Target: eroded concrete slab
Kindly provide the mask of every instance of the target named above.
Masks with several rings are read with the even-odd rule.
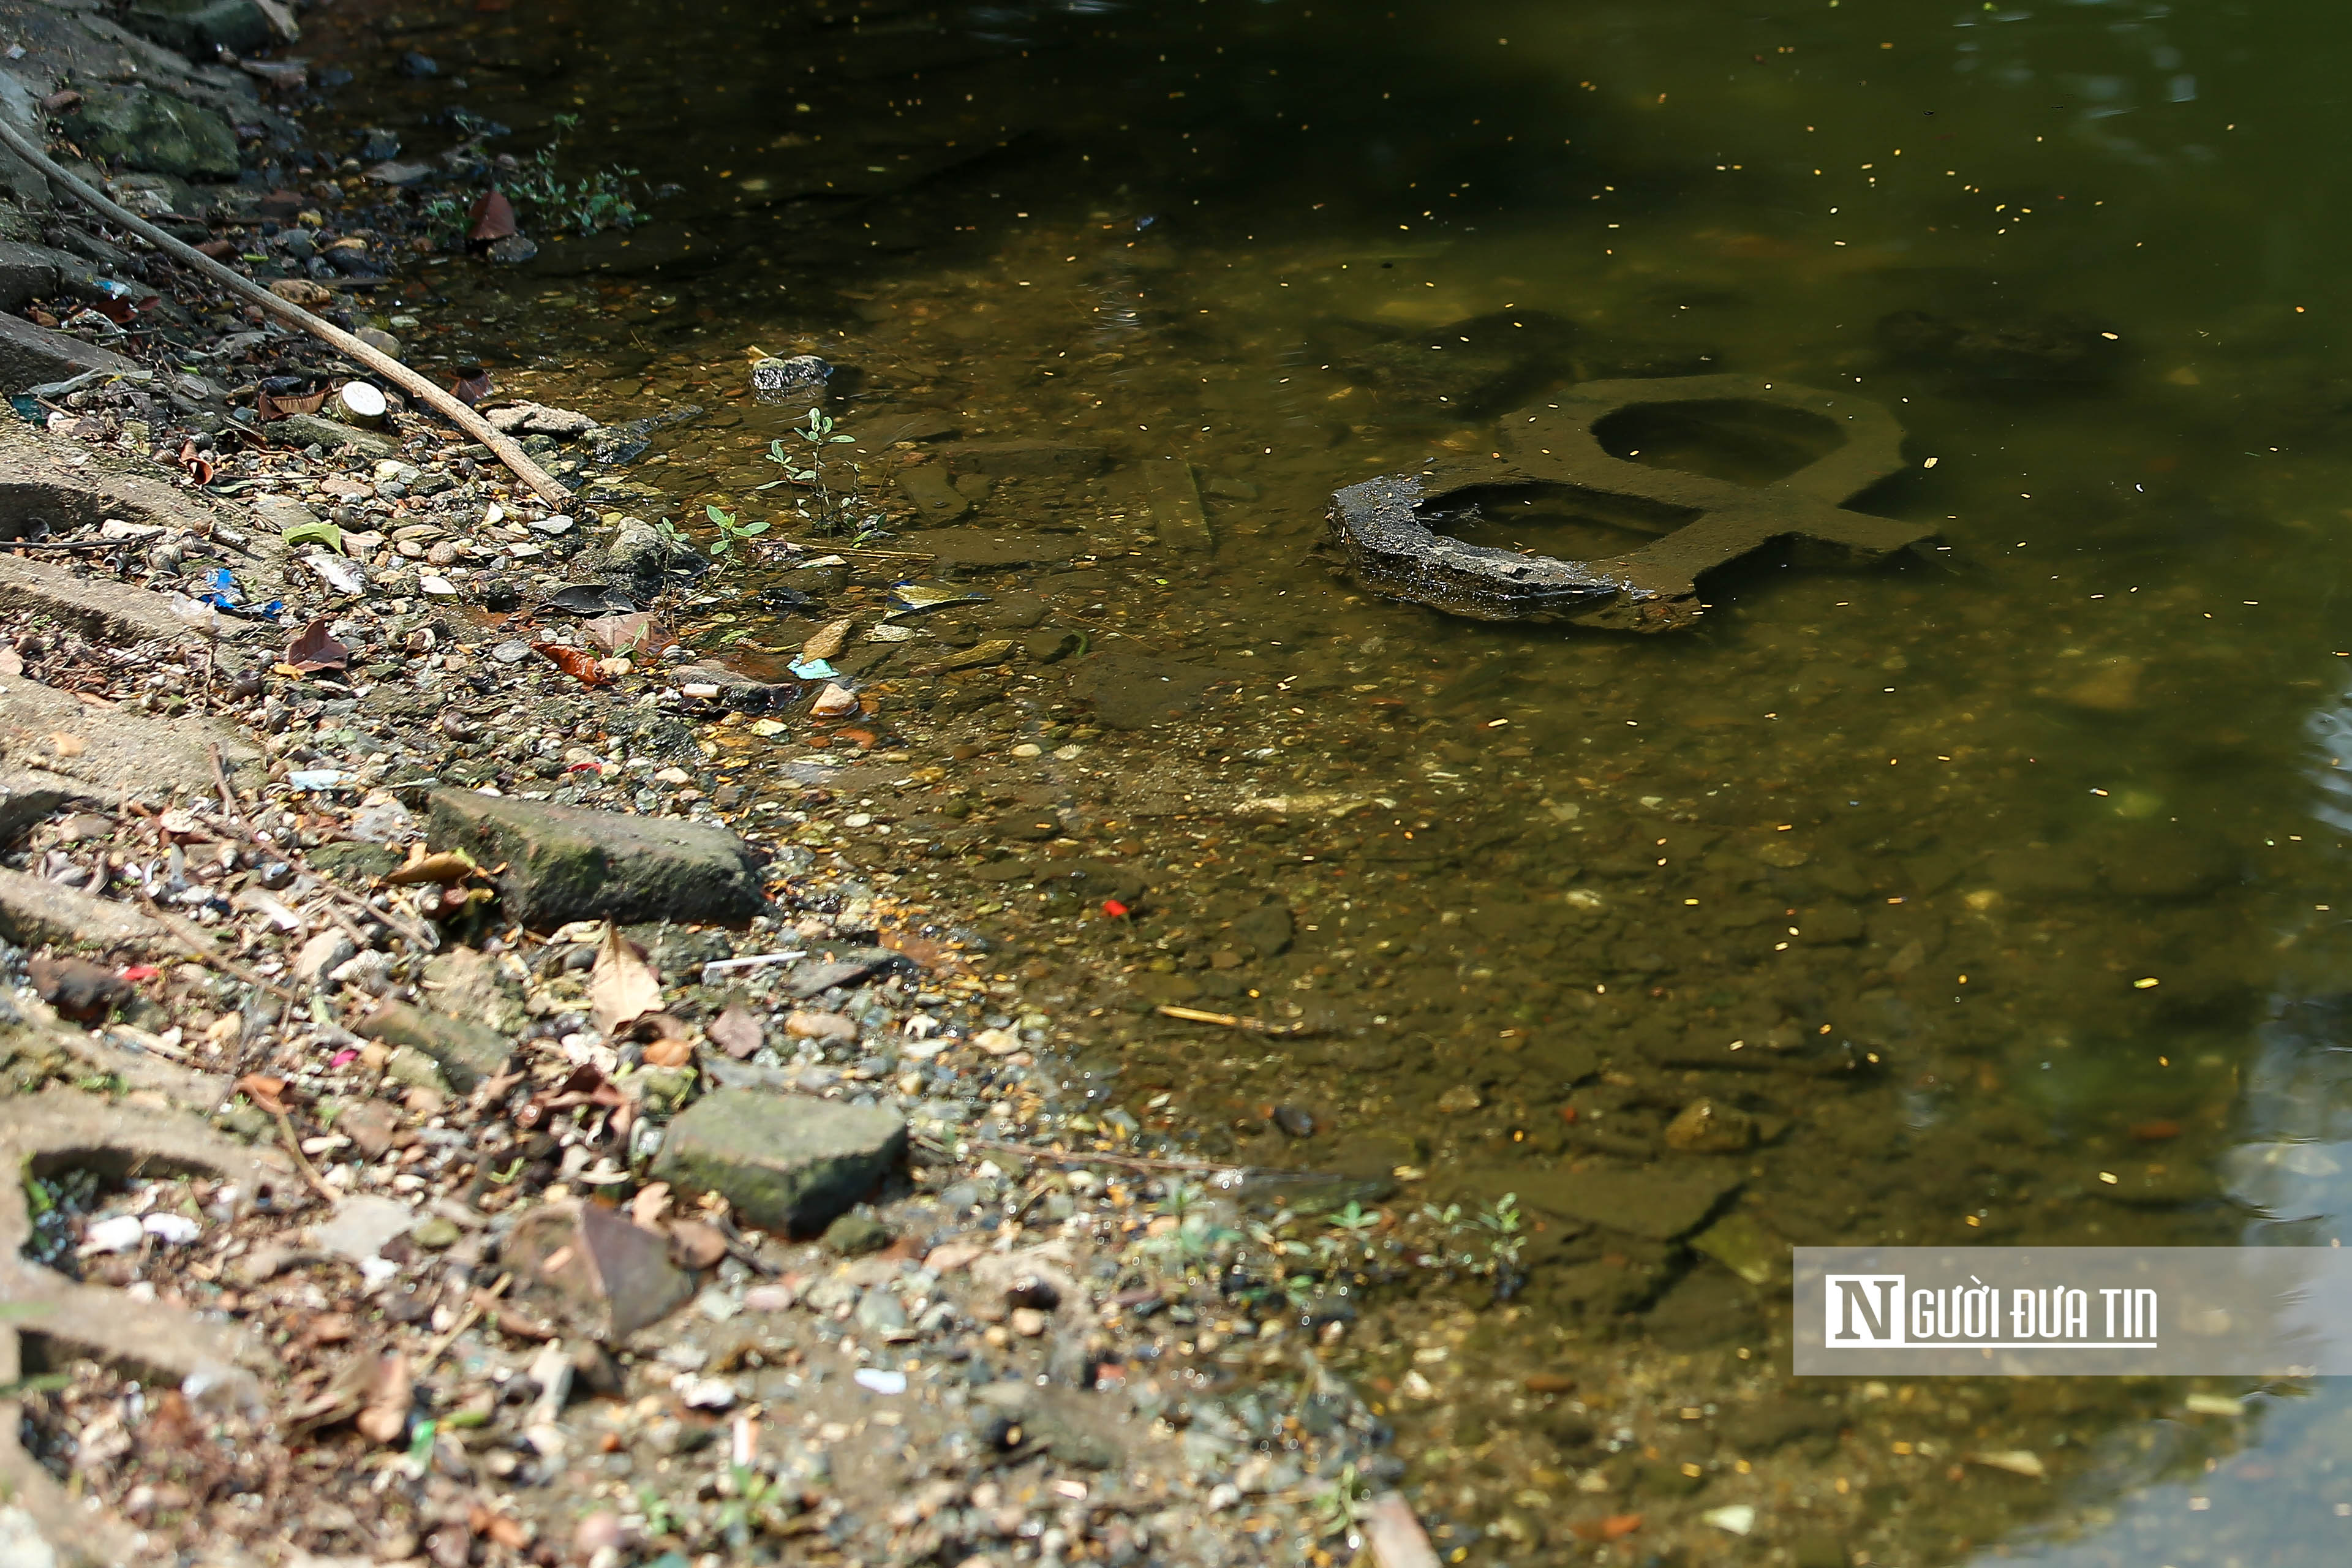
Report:
[[[1863,559],[1875,559],[1932,537],[1934,530],[1847,510],[1844,504],[1909,466],[1899,451],[1903,430],[1882,406],[1864,399],[1738,374],[1592,382],[1567,390],[1550,403],[1504,416],[1500,456],[1438,462],[1418,471],[1384,476],[1336,492],[1328,517],[1332,535],[1358,582],[1376,593],[1480,620],[1555,620],[1647,633],[1687,626],[1701,615],[1697,578],[1777,541],[1801,540],[1838,546]],[[1677,405],[1747,405],[1812,416],[1844,437],[1843,443],[1797,471],[1762,486],[1642,465],[1609,453],[1596,431],[1611,416]],[[1614,512],[1650,520],[1627,524],[1661,534],[1654,542],[1617,556],[1580,562],[1467,543],[1435,531],[1446,505],[1481,490],[1547,487],[1619,504]]]
[[[218,1135],[194,1117],[59,1090],[11,1100],[0,1129],[0,1164],[13,1178],[0,1184],[0,1300],[12,1310],[0,1317],[0,1388],[16,1384],[35,1365],[66,1355],[95,1356],[174,1387],[200,1371],[214,1380],[248,1379],[252,1398],[260,1399],[276,1358],[254,1337],[160,1302],[137,1300],[120,1289],[78,1282],[28,1261],[23,1253],[33,1233],[21,1173],[40,1176],[56,1168],[93,1167],[117,1177],[197,1171],[236,1184],[242,1206],[284,1180],[250,1151]],[[22,1416],[17,1401],[0,1399],[0,1491],[24,1510],[64,1562],[117,1563],[137,1560],[137,1544],[123,1525],[79,1506],[21,1447]]]
[[[88,704],[71,694],[18,677],[0,677],[0,771],[68,780],[74,792],[110,804],[214,792],[216,780],[207,746],[217,746],[234,781],[240,770],[258,770],[262,753],[236,729],[220,721],[189,715],[167,721]]]

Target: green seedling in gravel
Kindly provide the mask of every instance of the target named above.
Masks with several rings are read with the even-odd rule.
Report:
[[[739,522],[737,513],[724,511],[713,503],[705,507],[708,518],[720,531],[720,538],[711,544],[709,553],[716,560],[731,555],[739,544],[767,532],[772,524],[765,520],[746,523]]]
[[[1313,1509],[1323,1538],[1343,1535],[1352,1531],[1364,1516],[1368,1504],[1369,1488],[1359,1476],[1355,1466],[1350,1462],[1316,1497]]]
[[[644,1517],[646,1534],[650,1537],[667,1536],[675,1533],[677,1520],[668,1500],[660,1492],[649,1486],[642,1486],[637,1490],[636,1496],[640,1510]]]
[[[782,468],[784,477],[756,488],[766,489],[787,483],[812,492],[795,500],[795,510],[812,531],[827,535],[854,534],[853,542],[861,542],[882,532],[880,513],[864,500],[860,489],[863,470],[854,462],[846,464],[850,477],[847,489],[836,490],[829,482],[824,459],[826,447],[853,442],[854,437],[837,433],[835,421],[819,408],[811,407],[803,423],[792,427],[792,434],[806,450],[798,450],[782,437],[771,441],[765,458]]]

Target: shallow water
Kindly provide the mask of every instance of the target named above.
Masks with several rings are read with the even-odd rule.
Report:
[[[509,384],[615,419],[689,400],[713,406],[629,472],[680,506],[774,509],[762,449],[792,415],[743,401],[747,347],[824,354],[845,431],[939,409],[969,437],[1097,442],[1115,458],[1101,477],[1001,479],[950,538],[1011,531],[1023,563],[974,580],[1039,625],[1084,632],[1087,658],[1007,680],[933,680],[905,654],[871,678],[982,753],[897,798],[916,817],[959,788],[976,822],[1067,810],[1095,868],[1149,890],[1131,930],[1085,919],[1050,850],[1016,832],[940,864],[940,889],[996,906],[992,933],[1100,1019],[1082,1037],[1123,1101],[1223,1157],[1370,1173],[1417,1167],[1435,1201],[1518,1198],[1539,1216],[1526,1292],[1506,1310],[1425,1292],[1382,1309],[1350,1369],[1389,1389],[1424,1513],[1476,1561],[1591,1554],[1570,1520],[1759,1500],[1779,1533],[1694,1547],[1948,1562],[1987,1550],[2042,1562],[2315,1562],[2340,1555],[2335,1385],[2238,1424],[2179,1416],[2181,1389],[2120,1383],[1867,1390],[1791,1387],[1767,1370],[1786,1309],[1643,1216],[1579,1216],[1575,1192],[1597,1173],[1736,1168],[1731,1212],[1772,1242],[2331,1240],[2346,1184],[2341,855],[2352,821],[2352,637],[2337,591],[2347,504],[2340,107],[2312,7],[1830,4],[1770,16],[1710,0],[1580,5],[1109,5],[1050,7],[598,5],[344,11],[321,45],[369,61],[346,109],[430,153],[452,103],[509,123],[523,152],[576,111],[566,166],[622,163],[670,187],[641,230],[552,245],[527,269],[434,268],[412,358],[485,361]],[[1937,531],[1937,543],[1872,567],[1785,549],[1709,577],[1698,626],[1657,637],[1456,619],[1367,596],[1316,552],[1335,488],[1496,444],[1499,417],[1580,380],[1726,372],[1865,396],[1895,413],[1914,466],[1857,504]],[[1649,421],[1609,434],[1621,457],[1759,484],[1804,458],[1777,431]],[[1610,1412],[1827,1396],[1847,1433],[1657,1442]],[[1496,501],[1458,529],[1475,540],[1581,555],[1633,542],[1618,516]],[[1310,1019],[1315,1039],[1243,1042],[1137,1015],[1153,1000]],[[1162,464],[1197,473],[1213,546],[1191,550],[1143,486]],[[1717,1152],[1669,1148],[1666,1123],[1703,1099],[1741,1130]],[[1222,681],[1171,719],[1149,669],[1120,658],[1206,666]],[[1592,1434],[1517,1380],[1572,1363]],[[1948,1461],[1972,1448],[2044,1453],[2049,1483]],[[1316,1136],[1292,1144],[1266,1119],[1276,1102],[1310,1110]],[[432,52],[443,74],[420,83],[387,68],[401,47]],[[781,749],[742,776],[788,790]]]

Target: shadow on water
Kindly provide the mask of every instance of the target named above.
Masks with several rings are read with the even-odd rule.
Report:
[[[343,110],[431,155],[456,105],[508,123],[522,153],[577,113],[565,160],[635,167],[662,195],[646,228],[554,243],[527,268],[426,268],[415,351],[613,417],[706,404],[614,479],[616,510],[757,507],[791,415],[742,398],[745,349],[818,353],[847,368],[831,405],[847,431],[929,430],[861,458],[929,572],[992,596],[924,618],[929,642],[859,648],[851,669],[961,762],[922,777],[819,752],[740,753],[735,778],[789,809],[813,779],[938,834],[939,896],[981,910],[1008,964],[1089,1019],[1088,1064],[1144,1121],[1221,1159],[1305,1165],[1475,1208],[1513,1193],[1530,1219],[1520,1293],[1434,1284],[1377,1300],[1332,1359],[1378,1396],[1442,1549],[1454,1561],[2248,1563],[2332,1561],[2352,1502],[2329,1458],[2352,1433],[2339,1392],[2125,1379],[1853,1383],[1785,1377],[1789,1244],[2329,1242],[2352,1194],[2345,1099],[2343,552],[2352,394],[2331,324],[2346,304],[2340,174],[2307,154],[2347,129],[2310,7],[2188,15],[2122,3],[2001,11],[1904,3],[1775,16],[1708,0],[1442,6],[552,4],[531,11],[344,3],[314,27],[362,73]],[[1563,383],[1730,372],[1861,394],[1895,414],[1916,467],[1853,504],[1939,530],[1937,543],[1877,569],[1770,550],[1712,577],[1697,628],[1653,640],[1465,621],[1367,597],[1315,554],[1334,488],[1496,446],[1495,417]],[[1605,422],[1612,455],[1762,486],[1825,442],[1805,417],[1684,404]],[[711,588],[703,650],[786,649],[897,574],[853,563]],[[1498,492],[1452,525],[1472,541],[1579,556],[1621,548],[1670,521],[1553,493]],[[938,441],[1055,440],[1101,453],[1100,468],[956,470]],[[1290,1012],[1321,1035],[1240,1045],[1154,1016],[1155,1004]],[[1036,635],[1053,661],[929,677],[924,659]],[[1049,803],[1085,826],[1079,852],[1011,832]],[[1142,913],[1114,929],[1068,893],[1110,878]],[[1181,468],[1198,492],[1176,510],[1151,477]],[[440,61],[427,80],[393,68],[411,47]]]

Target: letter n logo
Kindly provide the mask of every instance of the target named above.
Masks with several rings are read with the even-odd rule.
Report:
[[[1905,1344],[1906,1276],[1898,1275],[1831,1275],[1825,1276],[1825,1343],[1829,1348],[1900,1346]]]

